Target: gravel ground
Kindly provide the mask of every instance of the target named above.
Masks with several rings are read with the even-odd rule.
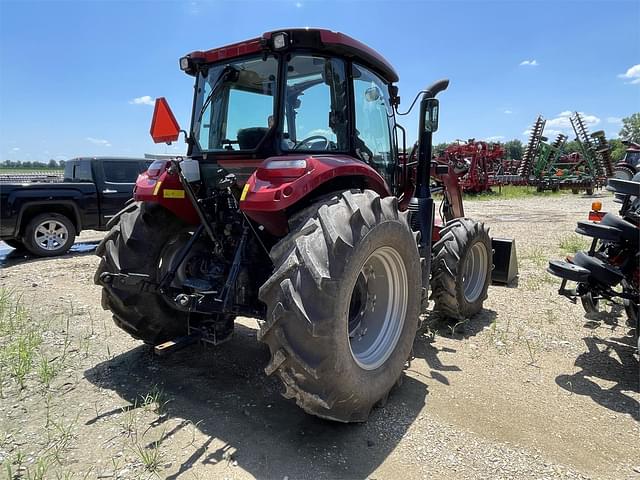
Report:
[[[558,282],[545,272],[546,260],[563,256],[581,242],[572,234],[576,221],[585,218],[592,197],[567,194],[508,200],[470,201],[465,203],[466,215],[488,223],[493,236],[516,238],[520,273],[516,287],[491,287],[483,312],[465,324],[454,326],[428,316],[414,345],[415,355],[403,384],[365,425],[337,425],[308,416],[280,395],[280,384],[262,373],[268,359],[267,349],[255,340],[257,321],[242,318],[232,341],[216,349],[196,345],[160,359],[118,329],[100,306],[100,289],[91,282],[99,259],[82,248],[59,259],[28,259],[12,253],[1,263],[0,286],[12,294],[0,299],[3,303],[19,301],[26,311],[0,320],[0,462],[0,478],[15,475],[27,478],[380,478],[640,478],[638,364],[623,314],[614,311],[597,321],[585,319],[582,308],[557,295]],[[31,358],[22,364],[9,361],[21,338],[15,325],[21,321]],[[98,232],[85,232],[79,240],[90,242],[100,237]],[[616,210],[610,197],[601,194],[605,210]]]

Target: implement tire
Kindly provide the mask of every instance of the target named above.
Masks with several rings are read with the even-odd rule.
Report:
[[[343,422],[361,422],[367,419],[372,408],[387,395],[400,378],[411,351],[417,328],[421,297],[421,270],[416,238],[407,221],[407,213],[399,213],[396,197],[382,198],[372,190],[343,192],[329,199],[318,201],[292,231],[270,250],[276,270],[260,289],[259,297],[267,306],[266,319],[258,334],[258,339],[269,346],[272,358],[264,371],[269,375],[276,373],[284,384],[284,397],[295,399],[298,405],[308,413],[327,419]]]
[[[467,218],[461,218],[450,221],[441,231],[441,239],[433,245],[432,261],[431,298],[434,302],[434,311],[447,318],[458,320],[463,320],[471,317],[480,311],[487,296],[487,292],[491,277],[493,252],[488,231],[485,225]]]
[[[173,338],[186,335],[188,327],[188,314],[172,308],[159,294],[118,289],[110,285],[103,285],[100,281],[100,277],[104,272],[115,273],[136,273],[149,275],[152,281],[158,281],[160,257],[167,241],[183,228],[183,223],[168,211],[157,205],[145,203],[136,203],[128,207],[97,247],[96,254],[102,258],[94,277],[94,283],[103,286],[102,295],[102,308],[112,312],[115,324],[135,338],[153,346]]]

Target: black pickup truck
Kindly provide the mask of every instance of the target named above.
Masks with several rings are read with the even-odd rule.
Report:
[[[64,177],[61,182],[41,183],[3,183],[0,177],[0,240],[15,248],[25,248],[33,254],[39,256],[55,256],[65,252],[73,245],[76,235],[84,229],[103,230],[110,218],[118,212],[132,196],[132,192],[137,176],[146,170],[153,160],[136,158],[91,157],[69,160],[65,165]]]

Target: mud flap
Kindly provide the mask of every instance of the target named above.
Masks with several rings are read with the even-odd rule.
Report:
[[[493,260],[494,266],[491,278],[493,284],[509,284],[515,280],[518,276],[518,267],[515,240],[516,239],[492,238]]]

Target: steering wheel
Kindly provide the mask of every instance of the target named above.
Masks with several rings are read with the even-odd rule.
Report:
[[[303,145],[308,144],[315,140],[323,140],[324,142],[324,146],[318,150],[325,150],[329,147],[330,143],[329,139],[322,135],[312,135],[300,141],[293,149],[294,150],[301,150]]]

